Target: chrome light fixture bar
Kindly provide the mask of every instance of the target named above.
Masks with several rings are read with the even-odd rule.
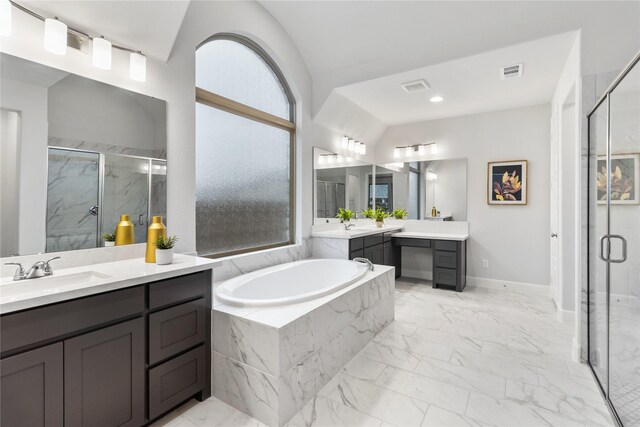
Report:
[[[48,51],[60,55],[65,55],[68,45],[80,49],[85,41],[92,41],[92,60],[95,67],[107,70],[111,68],[111,48],[116,49],[130,53],[130,78],[142,82],[146,81],[146,57],[139,51],[111,43],[103,37],[92,37],[88,34],[75,28],[67,26],[57,18],[46,18],[19,4],[12,0],[0,0],[0,23],[2,27],[0,34],[4,36],[10,36],[12,28],[11,6],[45,23],[44,47]]]
[[[430,147],[431,154],[437,154],[437,142],[432,142],[430,143],[419,144],[404,146],[399,146],[394,148],[393,153],[393,158],[400,158],[403,151],[404,151],[405,157],[411,157],[417,152],[419,156],[425,155],[427,151],[427,147]]]

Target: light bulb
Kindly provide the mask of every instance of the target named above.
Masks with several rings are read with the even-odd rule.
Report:
[[[360,154],[361,152],[361,143],[357,141],[355,143],[355,153]]]
[[[325,161],[324,156],[319,156],[318,160],[318,164],[321,165],[325,163]]]
[[[437,154],[438,150],[437,144],[436,143],[432,143],[434,144],[431,144],[431,154]]]
[[[341,140],[341,146],[343,149],[347,149],[348,148],[348,144],[349,138],[347,136],[343,136]]]
[[[362,143],[361,146],[361,154],[364,155],[366,154],[366,144]]]
[[[418,148],[418,154],[422,156],[423,155],[425,154],[425,147],[424,145],[420,145]]]
[[[343,156],[341,155],[337,155],[336,158],[337,163],[339,164],[343,162]]]
[[[57,19],[45,18],[44,43],[44,48],[49,52],[60,55],[65,55],[67,48],[67,25]]]
[[[399,158],[400,156],[400,148],[396,147],[395,149],[394,147],[393,157],[395,158]]]
[[[109,41],[102,38],[94,38],[92,45],[92,55],[93,65],[100,69],[111,70],[112,54],[112,45]]]
[[[11,36],[12,30],[12,6],[9,0],[0,0],[0,36]]]
[[[334,158],[331,154],[330,157],[329,155],[327,159],[328,163],[329,164],[333,164],[335,159]]]
[[[355,147],[355,141],[353,139],[349,139],[348,142],[348,150],[350,151],[354,151]]]
[[[132,52],[130,55],[130,78],[137,81],[144,82],[146,81],[146,57],[139,52]]]
[[[409,146],[405,148],[405,156],[407,157],[411,157],[413,153],[413,147]]]
[[[438,103],[443,101],[443,97],[441,96],[435,96],[429,99],[433,103]]]

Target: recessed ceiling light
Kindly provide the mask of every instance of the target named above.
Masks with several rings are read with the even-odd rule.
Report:
[[[442,102],[444,98],[441,96],[435,96],[429,99],[433,103],[437,103]]]

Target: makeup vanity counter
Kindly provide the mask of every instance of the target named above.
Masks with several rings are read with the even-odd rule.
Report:
[[[322,224],[313,228],[313,255],[317,258],[332,258],[353,259],[357,257],[367,258],[375,264],[396,266],[396,277],[400,277],[402,268],[402,247],[423,248],[431,251],[425,251],[425,256],[432,256],[433,286],[462,291],[466,285],[466,271],[467,247],[466,242],[469,237],[468,223],[463,221],[445,221],[397,220],[381,228],[374,228],[365,221],[356,219],[356,226],[350,230],[345,230],[343,224]]]
[[[147,424],[192,398],[203,400],[211,396],[211,268],[215,264],[212,260],[176,254],[173,265],[145,264],[144,257],[58,270],[50,277],[13,282],[4,278],[0,287],[2,314],[0,320],[1,422],[2,426],[27,425],[71,426],[90,425],[115,425],[135,427]]]

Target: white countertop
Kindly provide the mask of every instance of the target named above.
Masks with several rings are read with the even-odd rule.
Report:
[[[144,258],[136,258],[112,262],[55,270],[53,276],[16,281],[11,278],[2,278],[0,285],[0,314],[4,314],[25,309],[133,286],[210,269],[217,263],[213,260],[199,257],[176,254],[173,263],[169,265],[158,265],[154,263],[145,263]]]
[[[426,232],[422,232],[411,231],[407,232],[401,232],[393,233],[392,237],[410,238],[421,239],[433,239],[446,240],[463,241],[468,239],[468,234],[450,233]]]
[[[345,230],[344,228],[336,230],[318,231],[312,233],[312,237],[324,238],[345,239],[349,239],[386,232],[399,230],[403,229],[404,225],[389,225],[379,228],[375,226],[357,227],[350,230]]]

